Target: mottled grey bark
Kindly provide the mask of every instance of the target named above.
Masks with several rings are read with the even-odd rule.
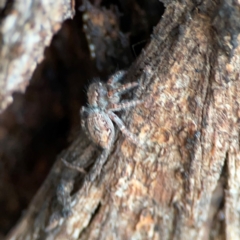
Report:
[[[240,215],[239,211],[240,177],[239,127],[240,107],[240,51],[239,40],[240,4],[236,1],[219,1],[185,2],[165,1],[166,11],[153,33],[151,42],[138,59],[129,70],[128,79],[140,79],[140,86],[136,93],[137,98],[146,99],[145,103],[130,111],[123,118],[129,129],[146,144],[141,148],[129,142],[119,133],[112,151],[99,179],[91,183],[83,181],[83,175],[67,168],[61,163],[60,158],[76,160],[84,167],[98,157],[99,152],[86,138],[83,132],[59,158],[45,183],[39,191],[25,215],[7,239],[213,239],[240,239]],[[65,218],[58,215],[65,206],[61,206],[56,199],[56,190],[60,183],[65,187],[63,198],[71,204],[72,215]],[[73,182],[75,186],[71,199],[67,196]],[[55,222],[50,220],[57,216]]]
[[[64,20],[73,16],[74,9],[71,6],[70,0],[50,0],[46,1],[38,0],[26,0],[24,1],[6,1],[0,3],[0,12],[6,11],[6,14],[1,14],[2,19],[0,19],[0,112],[4,111],[8,105],[12,102],[12,96],[13,92],[25,92],[25,90],[37,65],[42,61],[45,47],[49,45],[53,36],[59,29]]]

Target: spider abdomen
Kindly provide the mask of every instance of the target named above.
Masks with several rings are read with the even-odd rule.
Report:
[[[98,109],[92,109],[89,113],[87,121],[87,126],[92,140],[98,145],[104,149],[109,149],[113,141],[115,132],[114,131],[114,127],[112,122],[108,115],[105,112]]]

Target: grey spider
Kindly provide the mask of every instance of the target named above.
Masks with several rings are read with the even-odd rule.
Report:
[[[80,112],[81,118],[81,123],[82,127],[89,136],[94,143],[101,147],[103,151],[96,161],[88,176],[89,180],[92,181],[99,175],[102,168],[107,159],[112,147],[115,135],[115,129],[113,123],[114,121],[124,135],[132,142],[137,145],[140,145],[140,143],[135,135],[133,134],[127,129],[122,121],[114,112],[124,110],[137,105],[143,102],[142,100],[136,100],[124,101],[120,102],[120,95],[124,93],[137,86],[138,86],[138,82],[129,83],[121,85],[119,82],[125,76],[126,72],[122,70],[117,72],[109,78],[106,84],[100,81],[92,83],[89,87],[87,94],[89,106],[87,107],[82,107]],[[68,167],[76,170],[83,173],[86,173],[84,169],[76,164],[70,163],[63,159],[62,158],[63,163]]]
[[[117,124],[119,128],[122,132],[129,140],[139,146],[139,142],[135,136],[127,129],[122,121],[114,112],[124,110],[142,103],[142,100],[136,100],[126,101],[120,102],[120,95],[129,90],[139,85],[137,82],[129,83],[122,85],[118,82],[125,76],[126,72],[122,70],[117,72],[109,78],[106,84],[100,81],[95,82],[90,85],[87,93],[89,106],[87,107],[82,107],[81,112],[82,126],[90,136],[91,140],[104,149],[110,149],[112,145],[114,139],[115,133],[113,122]]]

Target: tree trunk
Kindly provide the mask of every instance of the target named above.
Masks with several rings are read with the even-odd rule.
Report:
[[[71,10],[71,5],[65,0],[46,1],[36,0],[14,1],[0,0],[0,37],[1,35],[0,47],[0,112],[5,110],[13,100],[12,96],[13,92],[24,92],[29,83],[29,81],[37,64],[38,64],[42,61],[44,53],[44,48],[49,45],[53,36],[59,29],[63,21],[73,15],[73,7]]]
[[[140,85],[135,94],[137,99],[144,99],[145,103],[126,113],[122,118],[132,133],[136,134],[144,144],[141,148],[136,146],[119,133],[113,149],[99,177],[90,183],[84,175],[63,165],[60,159],[77,162],[90,173],[93,165],[87,164],[95,161],[101,152],[81,133],[68,149],[61,154],[48,177],[20,222],[6,239],[214,239],[240,239],[240,165],[239,136],[240,98],[240,3],[236,1],[217,1],[187,2],[165,1],[166,10],[161,20],[154,30],[151,41],[145,50],[129,70],[127,78],[133,80],[139,79]]]

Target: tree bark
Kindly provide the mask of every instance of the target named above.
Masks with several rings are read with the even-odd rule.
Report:
[[[89,182],[82,173],[70,169],[62,164],[61,158],[76,161],[88,171],[91,171],[92,164],[101,152],[81,133],[68,149],[61,154],[48,177],[20,222],[6,239],[240,239],[240,215],[239,211],[240,181],[239,122],[240,112],[240,33],[240,3],[236,1],[214,1],[191,2],[165,1],[166,10],[161,20],[154,30],[151,41],[138,59],[129,70],[127,79],[139,79],[140,85],[135,94],[137,99],[145,99],[145,103],[121,116],[127,126],[144,143],[144,147],[138,147],[131,143],[119,133],[107,162],[101,172],[100,177],[93,182]],[[71,214],[66,217],[64,212],[69,203],[71,207]],[[59,202],[60,195],[65,200]]]
[[[0,112],[4,111],[13,100],[12,96],[13,92],[24,92],[37,65],[43,60],[44,52],[44,48],[49,45],[53,36],[59,29],[63,21],[73,16],[74,10],[69,1],[63,0],[51,1],[43,1],[39,0],[35,1],[30,0],[22,1],[7,1],[3,0],[0,4],[0,37],[1,35],[0,47]]]

